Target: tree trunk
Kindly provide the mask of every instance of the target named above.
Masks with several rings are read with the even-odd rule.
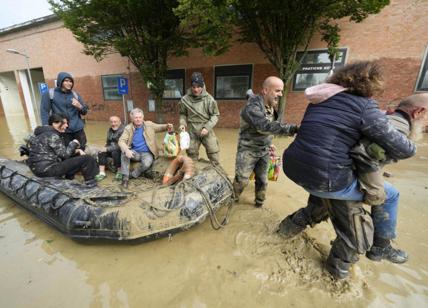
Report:
[[[163,124],[164,122],[164,115],[162,105],[163,107],[162,100],[162,96],[155,95],[155,122],[158,123]]]
[[[279,118],[279,120],[281,123],[285,123],[286,121],[285,110],[288,92],[289,92],[289,87],[291,83],[290,81],[284,81],[284,79],[282,79],[284,83],[284,88],[283,95],[280,100],[278,110]]]

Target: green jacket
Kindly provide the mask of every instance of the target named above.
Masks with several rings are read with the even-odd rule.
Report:
[[[219,115],[220,115],[218,108],[217,103],[211,95],[204,89],[200,96],[194,96],[189,88],[186,95],[182,97],[179,103],[180,125],[188,126],[188,130],[200,130],[203,128],[210,130],[217,124]]]

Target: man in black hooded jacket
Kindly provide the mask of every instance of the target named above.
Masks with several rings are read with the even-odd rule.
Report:
[[[68,121],[66,117],[61,115],[53,114],[48,119],[48,125],[38,127],[34,130],[34,134],[30,137],[28,142],[29,152],[29,156],[27,163],[30,168],[35,175],[41,177],[60,177],[64,176],[68,179],[73,179],[75,174],[80,171],[85,179],[85,183],[89,186],[95,186],[96,182],[94,178],[98,171],[96,160],[92,157],[86,155],[82,150],[78,148],[80,144],[76,139],[72,140],[66,147],[62,135],[68,126]],[[72,156],[77,154],[79,156]]]

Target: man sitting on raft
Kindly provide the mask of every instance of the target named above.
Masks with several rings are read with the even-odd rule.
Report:
[[[73,179],[76,173],[81,172],[85,180],[85,184],[90,187],[96,186],[95,177],[98,171],[98,167],[95,159],[79,149],[80,143],[75,139],[66,145],[62,136],[68,127],[68,120],[64,115],[52,114],[47,121],[49,125],[39,126],[35,129],[33,134],[28,141],[29,153],[29,157],[27,163],[30,168],[35,175],[41,177],[60,177],[64,176],[68,179]]]
[[[132,122],[126,126],[123,133],[119,139],[119,145],[122,151],[121,158],[121,172],[123,176],[122,181],[122,185],[124,188],[128,188],[129,178],[138,178],[142,173],[146,171],[152,166],[154,159],[158,157],[158,151],[155,134],[158,132],[163,132],[170,128],[172,129],[173,125],[171,124],[157,124],[151,121],[144,121],[144,114],[142,110],[137,107],[130,112],[130,118]],[[130,173],[130,160],[140,162],[140,165]]]

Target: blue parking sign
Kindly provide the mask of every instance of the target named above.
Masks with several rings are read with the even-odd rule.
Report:
[[[40,95],[42,95],[47,92],[48,92],[48,85],[45,83],[40,83],[39,81],[38,86]]]
[[[125,95],[123,94],[128,94],[128,79],[123,77],[118,77],[117,81],[118,83],[118,94]]]

